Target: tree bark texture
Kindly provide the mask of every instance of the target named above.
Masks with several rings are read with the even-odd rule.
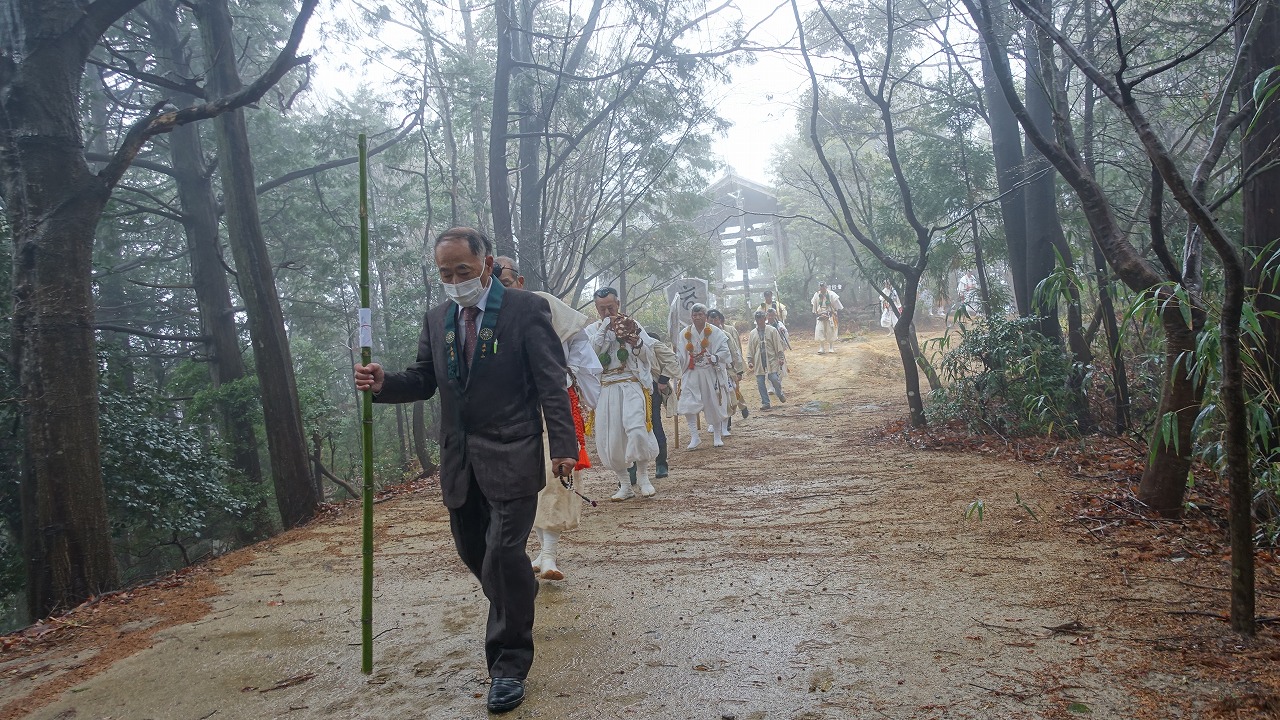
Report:
[[[215,389],[246,376],[226,271],[221,254],[217,202],[205,159],[198,126],[184,125],[174,130],[169,140],[172,169],[178,195],[202,334],[207,337],[208,365],[211,386]],[[219,406],[223,434],[230,449],[232,463],[247,483],[255,485],[263,482],[257,435],[251,415],[224,400]],[[153,13],[152,38],[157,49],[177,77],[194,77],[185,43],[180,39],[176,11],[177,3],[170,0],[155,0]],[[270,534],[273,523],[262,505],[249,511],[252,533],[241,540],[262,539]],[[188,104],[195,101],[194,97],[178,96],[179,103]]]
[[[1031,315],[1038,317],[1040,333],[1062,347],[1063,337],[1059,322],[1057,296],[1052,292],[1036,292],[1038,285],[1054,272],[1056,264],[1055,249],[1066,245],[1057,207],[1056,172],[1047,158],[1028,139],[1024,152],[1027,183],[1025,188],[1026,256],[1025,279],[1030,298]],[[1025,101],[1028,114],[1038,131],[1045,137],[1055,137],[1051,99],[1052,77],[1043,73],[1043,66],[1049,64],[1050,57],[1041,58],[1044,47],[1039,41],[1041,35],[1033,23],[1027,22],[1024,50],[1026,58]]]
[[[927,421],[921,391],[919,367],[917,363],[918,353],[918,344],[915,340],[913,322],[919,289],[919,276],[907,273],[905,279],[902,312],[895,324],[893,329],[905,375],[904,379],[911,427],[926,427]]]
[[[1150,441],[1152,454],[1140,481],[1138,499],[1164,517],[1178,517],[1182,512],[1187,482],[1191,467],[1192,426],[1200,410],[1203,386],[1191,377],[1188,359],[1195,350],[1197,336],[1203,324],[1203,313],[1197,312],[1192,327],[1187,326],[1179,310],[1171,308],[1161,314],[1165,335],[1165,371],[1157,419],[1170,418],[1176,426],[1167,441],[1161,435],[1162,420],[1158,419]]]
[[[474,180],[473,212],[477,228],[489,234],[490,221],[488,196],[489,186],[486,159],[482,149],[486,147],[483,125],[483,98],[479,92],[473,94],[470,116],[470,127],[472,147],[472,161]],[[464,41],[468,57],[475,58],[479,56],[478,45],[472,22],[472,9],[470,3],[463,1],[460,7],[460,13],[463,21]]]
[[[1020,316],[1029,316],[1031,312],[1030,297],[1032,290],[1027,287],[1026,260],[1027,246],[1025,193],[1020,184],[1024,176],[1022,141],[1017,119],[1004,95],[991,63],[986,43],[981,45],[984,97],[986,102],[999,195],[999,203],[1008,254],[1016,305]],[[1004,5],[993,5],[991,9],[995,31],[1000,37],[1002,46],[1007,44],[1009,33],[1006,25]]]
[[[523,72],[515,75],[517,112],[520,137],[518,141],[519,205],[519,257],[521,270],[526,278],[526,290],[547,290],[546,268],[542,212],[542,190],[540,159],[540,135],[545,129],[546,124],[532,73]],[[519,61],[533,62],[532,46],[533,6],[528,0],[518,0],[520,27],[513,29],[513,49]]]
[[[513,240],[512,216],[507,161],[508,121],[509,117],[511,80],[514,73],[513,39],[514,31],[514,10],[512,0],[497,0],[494,7],[496,23],[496,57],[493,102],[490,120],[488,169],[490,205],[493,221],[492,237],[495,247],[495,255],[515,256],[516,250]]]
[[[92,172],[84,159],[80,123],[79,85],[87,56],[109,24],[141,1],[86,4],[69,0],[14,0],[0,16],[0,133],[0,188],[13,237],[13,356],[22,404],[23,457],[20,493],[28,606],[33,619],[67,608],[118,584],[118,572],[112,549],[98,441],[98,382],[91,283],[94,231],[110,193],[110,185]]]
[[[1241,149],[1241,162],[1244,169],[1271,167],[1250,177],[1243,186],[1243,244],[1261,258],[1250,274],[1250,285],[1261,289],[1256,303],[1264,339],[1265,369],[1272,389],[1280,388],[1280,319],[1266,316],[1265,312],[1280,314],[1280,269],[1273,253],[1280,252],[1280,245],[1272,246],[1280,237],[1280,151],[1280,104],[1274,96],[1271,103],[1262,109],[1253,128],[1244,138]],[[1256,12],[1265,12],[1259,33],[1246,54],[1242,104],[1249,102],[1256,77],[1269,68],[1280,67],[1280,7],[1276,2],[1260,3]],[[1270,259],[1270,277],[1263,277],[1263,266]],[[1274,437],[1271,446],[1280,448],[1280,437]],[[1272,76],[1273,86],[1280,79]],[[1238,9],[1247,3],[1237,2]],[[1245,24],[1241,23],[1239,33]]]
[[[238,109],[218,116],[214,121],[219,147],[218,163],[222,182],[229,242],[236,267],[239,291],[245,302],[260,391],[277,503],[284,527],[292,527],[311,519],[320,500],[313,485],[290,351],[271,264],[259,218],[252,163],[243,111]],[[211,62],[208,72],[208,86],[212,95],[223,96],[240,90],[231,20],[225,0],[203,0],[195,5],[206,53]]]

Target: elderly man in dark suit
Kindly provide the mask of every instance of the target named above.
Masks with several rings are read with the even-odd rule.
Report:
[[[472,228],[453,228],[442,233],[435,242],[435,258],[448,300],[426,312],[415,362],[402,372],[385,372],[378,363],[354,368],[357,388],[375,393],[375,402],[392,403],[429,399],[438,389],[441,397],[441,485],[444,504],[449,508],[452,534],[461,559],[480,581],[490,604],[484,650],[492,680],[487,707],[495,713],[514,709],[524,699],[524,681],[532,664],[534,603],[538,587],[525,553],[548,460],[543,454],[542,427],[545,419],[554,474],[567,476],[576,465],[578,451],[572,415],[565,389],[566,363],[546,299],[494,282],[490,239]]]

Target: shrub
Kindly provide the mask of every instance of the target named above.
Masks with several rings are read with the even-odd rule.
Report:
[[[1007,435],[1072,432],[1076,426],[1071,415],[1073,393],[1069,387],[1072,369],[1072,360],[1063,348],[1037,331],[1037,318],[1007,319],[997,316],[981,319],[971,325],[959,324],[959,342],[952,347],[955,335],[950,334],[925,343],[926,354],[938,372],[944,387],[929,396],[931,417],[944,420],[961,419],[975,432],[996,432]]]

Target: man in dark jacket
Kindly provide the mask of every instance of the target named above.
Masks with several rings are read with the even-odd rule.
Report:
[[[561,344],[552,326],[549,304],[538,296],[494,282],[490,239],[472,228],[453,228],[441,234],[435,242],[435,258],[448,300],[426,312],[415,362],[403,371],[386,373],[378,363],[355,366],[356,388],[373,392],[376,403],[410,402],[430,398],[438,389],[441,397],[441,488],[458,554],[480,582],[490,603],[484,651],[492,680],[487,707],[496,713],[514,709],[524,699],[524,682],[532,663],[534,607],[537,586],[525,550],[536,512],[538,493],[546,481],[541,427],[545,418],[553,472],[567,476],[577,463],[578,450],[571,411],[565,389],[566,367]]]

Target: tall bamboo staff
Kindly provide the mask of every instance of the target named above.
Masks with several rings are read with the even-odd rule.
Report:
[[[372,392],[362,392],[363,510],[362,545],[363,576],[361,616],[362,652],[361,670],[365,674],[371,674],[373,666],[372,637],[373,563],[373,465],[372,442],[373,437]],[[359,330],[362,364],[368,366],[372,361],[372,342],[369,279],[369,241],[367,199],[367,164],[366,135],[362,132],[358,137],[359,175],[360,269],[360,284],[361,306],[359,312]]]

